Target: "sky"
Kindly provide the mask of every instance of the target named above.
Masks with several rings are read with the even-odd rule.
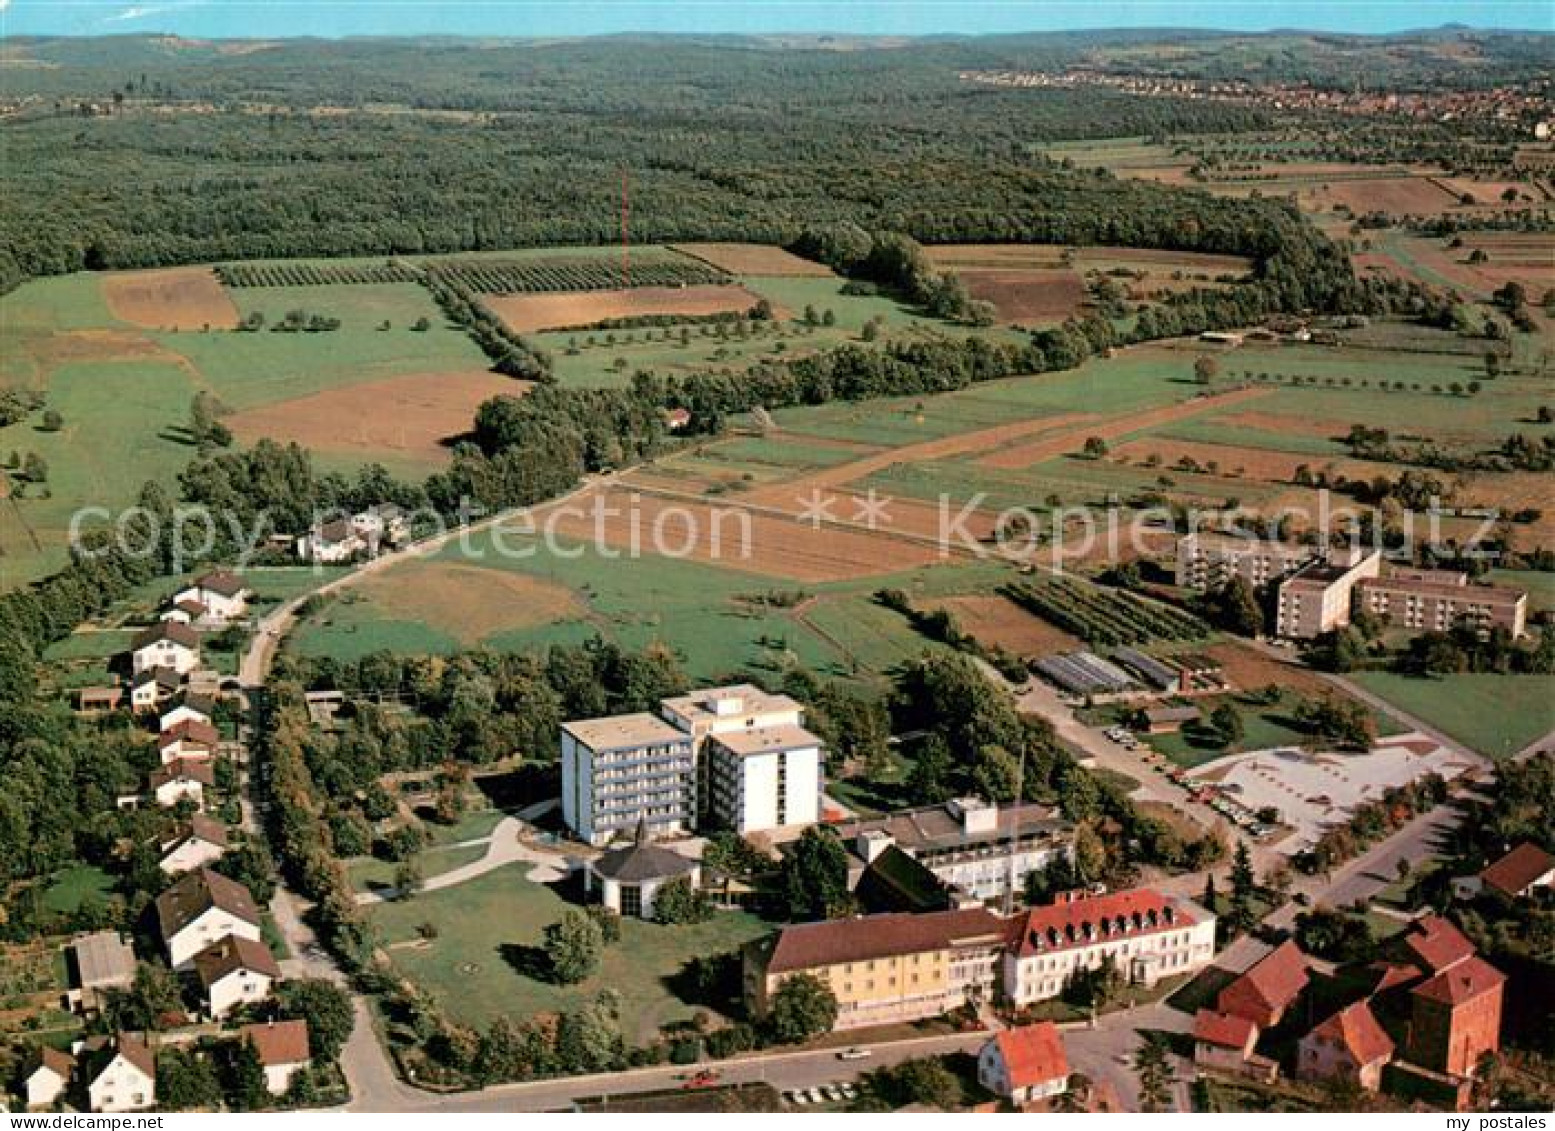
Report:
[[[1262,30],[1280,28],[1375,33],[1434,27],[1446,24],[1555,30],[1555,4],[1548,0],[990,0],[681,0],[561,0],[0,0],[0,36],[167,33],[196,38],[443,34],[525,36],[583,35],[628,32],[766,33],[795,32],[878,35],[982,34],[1086,28],[1181,27]]]

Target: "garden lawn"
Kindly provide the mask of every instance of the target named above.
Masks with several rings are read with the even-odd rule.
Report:
[[[49,911],[70,915],[91,902],[105,903],[114,898],[113,890],[115,881],[110,875],[95,866],[79,865],[65,869],[53,876],[42,897],[42,903]]]
[[[391,962],[421,987],[433,994],[456,1021],[484,1028],[501,1015],[522,1021],[538,1013],[579,1008],[608,987],[621,995],[622,1027],[629,1043],[638,1044],[652,1038],[664,1023],[688,1020],[698,1008],[676,998],[665,983],[693,958],[731,951],[773,929],[751,914],[721,911],[705,924],[675,928],[625,919],[621,942],[606,948],[600,971],[579,985],[561,986],[537,979],[517,969],[538,952],[546,925],[559,920],[570,905],[549,888],[524,880],[517,869],[507,867],[453,888],[420,894],[410,901],[373,907],[370,917],[382,932]],[[428,944],[419,944],[418,924],[434,922],[440,933]]]
[[[1539,675],[1463,674],[1431,678],[1418,678],[1391,673],[1367,672],[1347,676],[1359,685],[1492,759],[1506,758],[1555,729],[1555,676]]]

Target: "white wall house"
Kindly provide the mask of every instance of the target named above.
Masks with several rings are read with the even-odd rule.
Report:
[[[978,1056],[978,1078],[983,1087],[1015,1104],[1020,1105],[1051,1097],[1067,1091],[1070,1071],[1060,1032],[1052,1022],[1045,1021],[1033,1025],[1001,1030],[982,1046]]]
[[[132,1038],[122,1036],[112,1047],[104,1052],[100,1064],[88,1079],[89,1106],[92,1112],[107,1113],[143,1110],[154,1106],[156,1099],[155,1059],[149,1047]]]
[[[152,772],[148,780],[149,790],[156,804],[164,808],[171,808],[183,801],[189,801],[202,810],[205,803],[205,791],[214,785],[214,776],[209,763],[197,760],[177,759]]]
[[[157,743],[161,763],[165,765],[181,759],[204,760],[214,757],[220,738],[219,732],[210,723],[193,720],[187,720],[176,724],[158,734]]]
[[[58,1102],[67,1091],[75,1065],[74,1058],[62,1051],[46,1046],[39,1049],[39,1061],[25,1077],[23,1082],[27,1106],[31,1108],[49,1107]]]
[[[261,1003],[270,997],[274,986],[281,978],[281,971],[275,959],[263,942],[246,939],[236,935],[229,935],[194,955],[192,963],[205,996],[207,1012],[210,1017],[220,1019],[241,1005]]]
[[[202,813],[196,813],[192,819],[189,828],[162,844],[163,855],[159,863],[160,870],[169,875],[179,875],[212,864],[224,855],[229,842],[226,827],[220,822]]]
[[[189,970],[196,954],[229,935],[257,943],[261,936],[261,916],[246,887],[208,869],[200,869],[184,876],[156,899],[158,926],[173,970]]]
[[[159,668],[166,668],[180,675],[186,675],[200,665],[199,636],[192,628],[176,622],[162,622],[141,632],[131,641],[132,671],[137,674]]]
[[[250,590],[239,576],[228,571],[220,570],[203,574],[189,586],[176,592],[171,600],[174,609],[185,602],[203,606],[203,615],[196,618],[215,623],[226,623],[246,615]]]
[[[211,725],[213,720],[214,703],[201,697],[186,695],[166,707],[159,716],[158,721],[159,732],[168,732],[182,723],[193,722]]]

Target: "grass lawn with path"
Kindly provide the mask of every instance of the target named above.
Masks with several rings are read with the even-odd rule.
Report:
[[[383,935],[388,956],[399,970],[435,996],[455,1020],[484,1028],[501,1015],[521,1020],[539,1013],[577,1009],[608,987],[621,994],[623,1030],[630,1043],[645,1043],[667,1022],[688,1020],[699,1008],[678,999],[666,984],[692,959],[733,950],[774,929],[756,917],[742,912],[720,912],[704,925],[669,927],[629,919],[622,922],[622,941],[606,948],[599,972],[578,985],[559,986],[526,973],[540,953],[544,927],[558,920],[571,905],[549,887],[525,881],[519,868],[502,868],[460,886],[421,894],[407,902],[373,906],[370,916]],[[439,935],[427,943],[420,939],[416,926],[426,922],[437,924]]]

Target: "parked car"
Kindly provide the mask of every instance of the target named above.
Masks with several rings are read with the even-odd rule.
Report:
[[[868,1049],[857,1047],[851,1047],[841,1051],[837,1055],[837,1059],[845,1061],[854,1061],[866,1059],[872,1056],[872,1051]]]

